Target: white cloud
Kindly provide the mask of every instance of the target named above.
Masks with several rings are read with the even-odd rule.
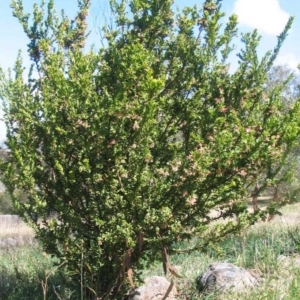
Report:
[[[299,72],[298,65],[300,65],[300,58],[295,55],[296,54],[290,53],[285,53],[283,54],[279,54],[275,62],[275,65],[286,65],[295,71]]]
[[[236,0],[234,6],[234,11],[238,16],[240,24],[244,25],[249,27],[258,29],[262,33],[273,35],[277,35],[281,33],[285,26],[290,15],[281,8],[278,0]]]

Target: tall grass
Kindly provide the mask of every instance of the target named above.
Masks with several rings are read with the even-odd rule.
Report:
[[[220,250],[208,249],[206,253],[196,252],[185,254],[174,253],[170,255],[170,261],[184,278],[174,278],[177,287],[179,300],[214,299],[234,300],[279,299],[296,300],[300,299],[300,257],[298,253],[300,249],[300,204],[284,208],[283,217],[276,217],[272,222],[257,224],[239,235],[229,237],[218,245]],[[8,300],[71,299],[82,299],[79,286],[72,285],[71,276],[63,267],[58,268],[59,261],[44,253],[41,247],[34,239],[33,232],[24,223],[8,218],[0,218],[0,300]],[[212,262],[223,261],[232,263],[251,271],[259,280],[259,285],[255,288],[248,290],[241,294],[219,292],[214,294],[205,296],[198,293],[196,283],[196,279]],[[139,271],[143,278],[153,275],[163,275],[162,262],[159,260],[149,267]],[[1,246],[1,242],[11,238],[17,242],[13,245]],[[182,241],[177,247],[188,246],[195,241],[188,242]]]
[[[19,217],[12,215],[2,215],[0,218],[0,300],[19,300],[62,299],[77,299],[75,295],[76,288],[72,287],[68,274],[58,267],[59,261],[43,252],[41,247],[35,239],[33,230],[24,223]]]
[[[181,279],[175,279],[177,287],[179,291],[178,299],[187,299],[191,300],[202,299],[219,299],[230,300],[237,299],[241,300],[270,299],[283,299],[296,300],[300,299],[300,207],[299,204],[284,208],[282,217],[277,216],[273,221],[267,223],[262,222],[253,226],[249,229],[239,235],[229,237],[219,244],[220,251],[216,251],[208,248],[206,253],[198,252],[183,254],[175,254],[171,255],[170,260],[173,265],[178,266],[178,271],[185,278]],[[211,263],[221,261],[229,262],[239,266],[245,268],[256,276],[259,280],[259,286],[248,290],[241,294],[221,292],[206,296],[199,294],[195,283],[197,278]],[[154,275],[163,275],[162,263],[158,260],[152,267],[144,272],[143,277]],[[180,248],[188,247],[190,242],[181,242]]]

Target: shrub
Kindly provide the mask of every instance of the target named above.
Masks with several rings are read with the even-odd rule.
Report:
[[[270,185],[275,184],[279,168],[299,135],[299,102],[282,113],[283,104],[280,94],[287,80],[269,91],[265,90],[269,70],[272,65],[292,23],[290,19],[275,48],[259,59],[256,51],[260,38],[257,31],[241,35],[244,47],[238,55],[239,65],[236,71],[229,72],[228,56],[233,50],[232,39],[237,36],[237,16],[232,15],[222,31],[220,21],[223,16],[220,1],[206,0],[200,10],[193,6],[174,14],[171,0],[144,0],[110,1],[115,20],[115,27],[103,27],[104,45],[99,51],[84,51],[89,0],[79,0],[79,13],[73,21],[63,15],[59,18],[54,12],[53,1],[49,0],[48,9],[35,5],[32,19],[23,11],[22,0],[12,1],[13,12],[22,25],[29,39],[28,52],[33,63],[26,82],[21,56],[17,59],[14,69],[14,77],[1,75],[1,97],[4,101],[8,156],[1,166],[6,187],[13,197],[15,208],[34,228],[46,251],[59,257],[79,279],[82,288],[103,299],[116,298],[126,276],[132,281],[132,270],[144,255],[151,261],[163,253],[164,268],[172,270],[167,251],[172,251],[173,241],[198,237],[198,243],[186,251],[203,248],[253,223],[276,209],[272,204],[264,211],[249,213],[246,207],[247,189],[263,171],[268,170],[264,179]],[[16,188],[27,193],[27,203],[20,203],[15,194]],[[237,220],[210,226],[215,219],[230,218],[234,213]],[[218,210],[219,214],[214,219],[210,214],[211,210]],[[56,218],[48,219],[49,212],[55,212]]]

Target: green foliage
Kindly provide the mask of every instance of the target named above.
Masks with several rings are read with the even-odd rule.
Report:
[[[115,298],[126,276],[146,253],[150,262],[159,255],[162,247],[168,247],[171,253],[173,241],[198,237],[199,242],[187,250],[203,249],[226,236],[252,224],[270,211],[274,213],[274,206],[254,214],[248,212],[245,203],[249,187],[263,171],[268,170],[264,179],[269,185],[276,184],[278,169],[271,166],[282,163],[299,135],[299,105],[297,101],[284,114],[281,92],[287,82],[265,91],[269,71],[292,23],[290,19],[274,50],[259,59],[256,51],[260,38],[256,31],[242,35],[244,47],[238,55],[240,67],[233,73],[229,73],[228,57],[233,49],[232,40],[237,34],[237,17],[233,14],[221,31],[222,12],[219,1],[206,0],[200,10],[195,6],[174,14],[171,0],[110,1],[116,24],[115,29],[103,28],[106,46],[97,51],[84,51],[86,22],[89,0],[79,0],[79,12],[74,21],[56,15],[50,0],[47,8],[35,5],[32,19],[23,11],[22,0],[12,1],[13,14],[18,18],[30,40],[28,47],[30,57],[33,62],[26,81],[21,56],[17,59],[14,69],[14,76],[1,73],[0,96],[4,101],[8,156],[1,165],[5,186],[12,196],[16,209],[34,228],[46,251],[59,257],[80,281],[81,287],[103,299]],[[237,220],[225,224],[209,225],[213,220],[231,217],[234,213]],[[19,203],[15,190],[25,191],[28,198],[27,203]],[[216,218],[209,215],[212,209],[220,211]],[[55,213],[55,218],[48,218],[50,212]]]
[[[282,169],[278,172],[277,179],[278,195],[280,199],[284,199],[290,201],[299,201],[299,191],[300,193],[299,184],[300,167],[299,160],[299,141],[294,146],[289,152],[287,157],[284,163],[282,163],[276,165]],[[278,65],[273,67],[272,67],[268,75],[269,79],[266,88],[270,90],[283,84],[290,75],[291,79],[284,87],[281,91],[281,95],[284,106],[282,111],[289,111],[290,107],[294,105],[300,95],[300,75],[295,72],[286,66]],[[271,187],[264,191],[267,195],[274,194],[274,187]],[[288,176],[281,176],[285,174]]]
[[[14,211],[12,201],[10,196],[9,193],[5,192],[1,192],[0,195],[0,213],[3,214],[13,214]]]
[[[0,273],[1,277],[0,284],[0,297],[4,300],[20,300],[61,299],[79,299],[79,293],[66,278],[69,278],[63,271],[55,266],[56,261],[44,253],[42,253],[42,249],[37,245],[26,245],[18,247],[10,247],[0,248],[1,259],[0,266]]]

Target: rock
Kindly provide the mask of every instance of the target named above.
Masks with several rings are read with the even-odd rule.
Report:
[[[230,289],[239,292],[252,287],[257,286],[258,282],[257,278],[252,274],[244,269],[229,263],[222,262],[220,263],[215,263],[209,266],[207,270],[199,277],[197,279],[197,283],[200,291],[207,293],[217,290],[224,289],[222,290]]]
[[[153,277],[146,278],[145,283],[144,285],[138,288],[131,292],[127,299],[130,300],[162,300],[165,295],[167,291],[170,286],[170,282],[164,277],[158,276],[151,276]],[[175,286],[173,286],[172,290],[167,298],[169,300],[175,300],[177,292]]]

